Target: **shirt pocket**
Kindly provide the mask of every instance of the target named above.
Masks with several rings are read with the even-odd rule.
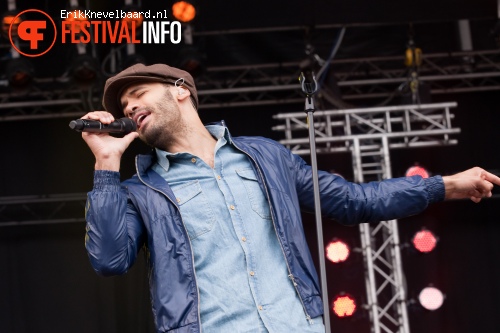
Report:
[[[207,198],[206,193],[204,193],[198,180],[195,180],[179,187],[173,189],[175,196],[180,208],[182,218],[190,239],[192,240],[212,230],[216,220],[211,206]]]
[[[235,171],[239,176],[243,183],[247,193],[251,207],[261,218],[266,219],[271,219],[271,215],[268,201],[261,188],[258,182],[257,178],[253,169],[239,169]]]

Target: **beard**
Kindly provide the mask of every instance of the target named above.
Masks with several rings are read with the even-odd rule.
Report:
[[[155,118],[145,126],[145,128],[140,131],[140,139],[150,146],[166,151],[172,146],[174,142],[179,140],[180,135],[187,131],[187,127],[181,115],[181,111],[169,89],[166,89],[161,99],[151,107],[146,107],[146,110],[150,112]]]

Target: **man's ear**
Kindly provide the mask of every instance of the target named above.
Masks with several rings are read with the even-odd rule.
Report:
[[[190,91],[180,86],[178,87],[177,88],[177,98],[180,102],[181,101],[190,96]]]

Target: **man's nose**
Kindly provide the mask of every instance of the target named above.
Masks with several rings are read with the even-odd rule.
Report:
[[[124,110],[124,114],[128,116],[129,117],[133,117],[133,116],[136,111],[140,106],[138,102],[138,101],[129,100]]]

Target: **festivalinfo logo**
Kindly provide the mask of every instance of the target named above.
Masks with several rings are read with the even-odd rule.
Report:
[[[168,21],[167,10],[153,12],[149,11],[127,11],[123,10],[105,11],[77,10],[60,10],[60,26],[46,13],[37,9],[29,9],[19,13],[11,22],[9,29],[9,37],[11,44],[16,51],[25,56],[34,57],[44,55],[54,46],[59,32],[61,44],[85,44],[89,43],[104,44],[161,44],[168,43],[177,44],[181,42],[182,34],[180,21]],[[28,44],[21,50],[16,42],[17,37]]]

